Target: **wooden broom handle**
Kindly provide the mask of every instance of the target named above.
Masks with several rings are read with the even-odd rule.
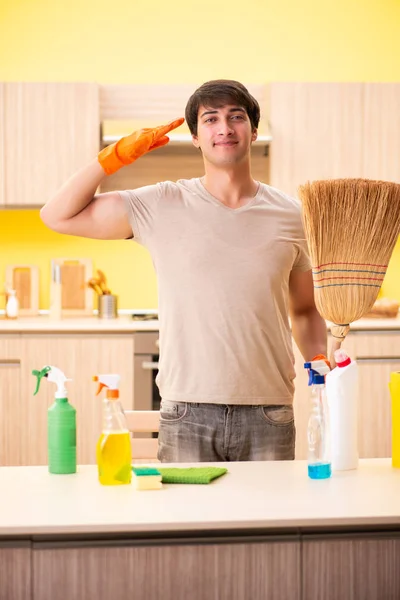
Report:
[[[329,358],[331,369],[335,368],[336,364],[334,356],[334,352],[339,349],[341,348],[342,340],[336,339],[334,338],[331,344],[330,354]]]
[[[331,364],[332,370],[336,365],[334,357],[334,352],[339,349],[340,349],[343,342],[346,336],[350,329],[350,325],[332,325],[331,330],[332,339],[331,346],[331,350],[329,359]]]

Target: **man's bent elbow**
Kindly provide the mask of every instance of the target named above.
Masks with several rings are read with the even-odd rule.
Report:
[[[42,221],[46,226],[48,228],[56,232],[60,233],[64,233],[63,229],[62,221],[55,218],[51,213],[46,206],[43,206],[40,211],[40,217]]]

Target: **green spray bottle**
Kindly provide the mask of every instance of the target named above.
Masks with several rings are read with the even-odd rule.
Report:
[[[45,366],[41,371],[33,370],[32,373],[37,379],[36,389],[34,395],[38,393],[41,381],[43,377],[57,385],[57,390],[55,394],[55,401],[48,410],[48,417],[47,421],[48,431],[48,464],[49,472],[53,474],[70,474],[76,472],[76,409],[68,403],[67,392],[64,382],[69,381],[61,370],[53,366]]]

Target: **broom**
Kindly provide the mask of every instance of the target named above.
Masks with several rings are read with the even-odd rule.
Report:
[[[325,319],[332,322],[331,333],[336,342],[332,352],[339,347],[349,331],[351,323],[366,314],[372,307],[377,297],[385,275],[389,261],[400,231],[400,185],[394,183],[361,179],[339,179],[309,182],[298,189],[303,207],[303,221],[311,259],[315,301],[318,312]]]

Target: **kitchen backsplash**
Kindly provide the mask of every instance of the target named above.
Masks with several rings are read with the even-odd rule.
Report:
[[[92,258],[94,270],[99,268],[106,274],[111,291],[119,297],[119,309],[142,308],[157,308],[157,286],[153,265],[149,254],[144,248],[130,240],[122,241],[100,241],[57,234],[49,229],[42,223],[38,210],[5,210],[0,212],[0,280],[1,292],[4,288],[6,266],[11,264],[34,265],[39,266],[39,309],[48,309],[49,305],[50,276],[51,258]],[[400,242],[398,242],[392,257],[380,295],[400,301]],[[1,295],[0,308],[4,307],[4,297]],[[93,307],[96,307],[95,297]]]
[[[6,265],[14,264],[25,265],[30,264],[39,266],[39,309],[48,309],[51,271],[51,258],[90,258],[93,262],[93,269],[101,269],[106,275],[111,292],[119,296],[119,309],[136,308],[157,308],[157,294],[156,279],[152,262],[149,254],[144,248],[130,240],[114,241],[93,240],[57,234],[46,227],[41,220],[38,210],[2,210],[0,216],[0,292],[4,291]],[[0,296],[0,308],[4,308],[5,301],[4,296]],[[96,297],[92,306],[96,308]]]

